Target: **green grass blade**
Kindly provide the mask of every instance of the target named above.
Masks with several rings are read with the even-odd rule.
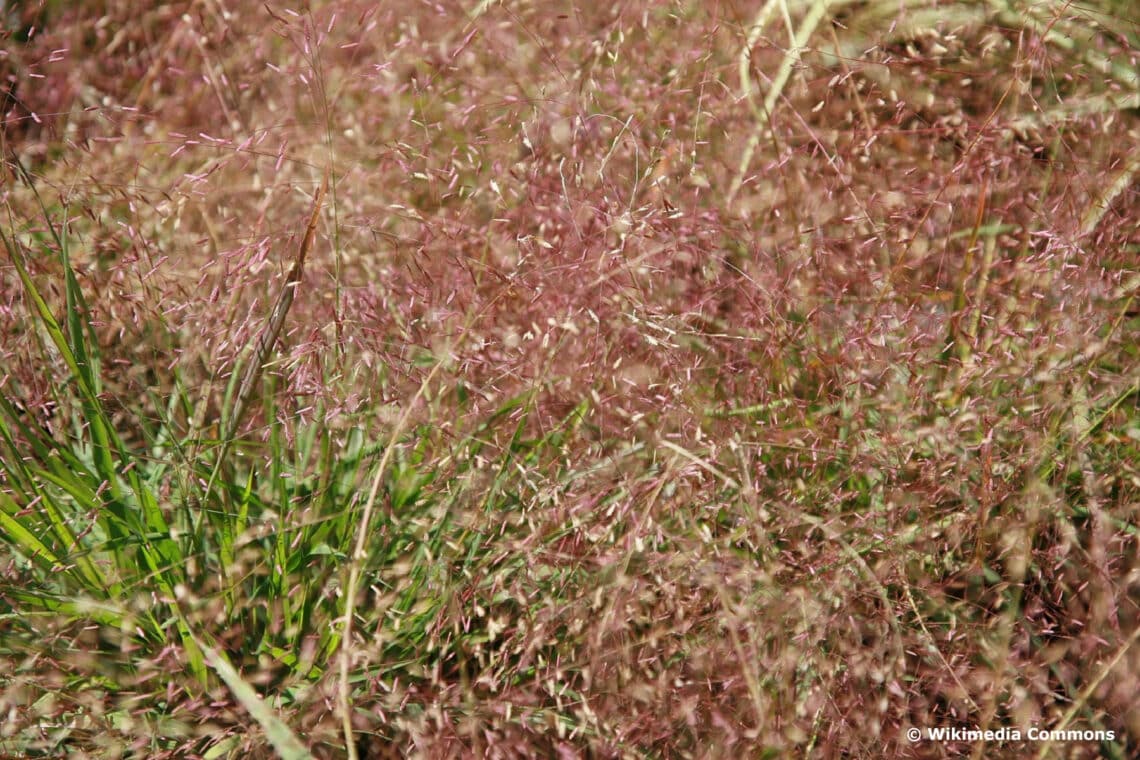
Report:
[[[200,644],[198,645],[210,667],[219,675],[235,697],[264,730],[268,739],[282,760],[314,760],[313,756],[289,728],[262,699],[225,658],[211,647]]]
[[[6,493],[0,491],[0,534],[27,556],[43,566],[49,571],[53,571],[62,564],[53,551],[28,529],[24,522],[12,515],[20,509]]]

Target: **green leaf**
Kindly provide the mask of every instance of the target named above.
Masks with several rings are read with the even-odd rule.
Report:
[[[207,663],[222,679],[235,697],[264,730],[268,739],[282,760],[316,760],[289,728],[262,699],[223,656],[212,648],[199,643],[199,647],[203,653]]]

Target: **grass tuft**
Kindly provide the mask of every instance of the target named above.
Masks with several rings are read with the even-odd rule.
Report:
[[[1137,16],[1131,2],[750,0],[746,2],[381,4],[340,0],[302,11],[235,0],[227,3],[8,3],[1,35],[0,470],[0,755],[178,758],[345,757],[1135,757],[1140,742],[1137,576],[1140,428]]]

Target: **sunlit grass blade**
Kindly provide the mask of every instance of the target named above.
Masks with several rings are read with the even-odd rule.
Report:
[[[267,738],[282,760],[313,760],[313,756],[290,729],[274,712],[224,657],[223,655],[210,646],[199,644],[207,663],[221,678],[240,703],[258,723],[265,732]]]

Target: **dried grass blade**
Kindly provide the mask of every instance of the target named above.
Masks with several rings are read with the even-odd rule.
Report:
[[[283,289],[277,299],[270,317],[258,340],[256,347],[243,373],[228,421],[223,432],[223,440],[228,441],[233,437],[243,417],[253,390],[260,378],[267,358],[280,333],[303,275],[305,259],[314,239],[322,205],[328,184],[327,173],[314,199],[310,219],[296,257],[290,270]]]

